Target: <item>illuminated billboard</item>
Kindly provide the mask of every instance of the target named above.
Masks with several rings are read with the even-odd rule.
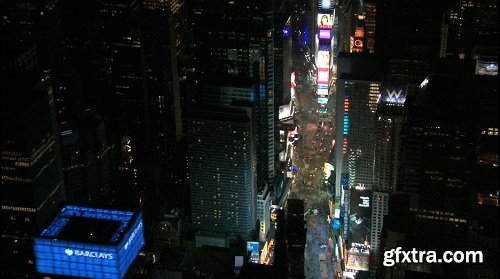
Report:
[[[324,174],[325,179],[328,179],[334,170],[334,166],[331,164],[327,162],[324,162],[323,168]]]
[[[385,86],[379,96],[378,102],[382,102],[388,104],[392,104],[401,106],[404,105],[406,98],[406,91],[404,88],[400,88],[392,86]]]
[[[331,29],[319,29],[319,31],[318,35],[319,39],[327,39],[327,40],[331,38]]]
[[[366,240],[370,241],[371,224],[372,210],[372,191],[368,189],[365,185],[358,183],[360,185],[356,185],[350,190],[349,217],[350,228],[354,228],[350,231],[350,236],[351,241],[356,242],[362,243]]]
[[[317,103],[321,105],[326,105],[328,102],[328,98],[322,97],[318,97],[317,99]]]
[[[362,244],[356,243],[352,243],[352,248],[348,251],[347,252],[346,269],[352,270],[367,271],[369,270],[369,258],[370,256],[369,251],[370,247]]]
[[[62,208],[54,220],[37,236],[33,238],[37,272],[44,274],[91,278],[123,278],[131,264],[136,258],[144,244],[142,213],[85,207],[68,205]]]
[[[317,90],[317,96],[321,96],[323,97],[328,96],[328,87],[318,87]]]
[[[329,69],[327,68],[318,68],[317,75],[317,84],[320,85],[324,85],[328,86],[329,82]]]
[[[331,0],[321,0],[321,9],[327,10],[331,9]]]
[[[291,95],[291,102],[295,101],[295,89],[296,85],[295,80],[295,72],[292,72],[291,75],[290,93]]]
[[[279,107],[279,120],[284,120],[289,118],[293,116],[293,112],[294,108],[291,104],[286,104]]]
[[[490,75],[494,76],[498,75],[498,62],[491,62],[478,60],[477,63],[476,70],[476,74],[481,75]]]
[[[318,68],[324,68],[329,69],[330,55],[329,51],[319,50],[317,56],[316,63]]]
[[[318,14],[317,17],[317,24],[319,29],[331,29],[333,24],[332,14]]]
[[[259,242],[247,242],[247,253],[250,254],[249,259],[250,262],[257,263],[259,262],[259,255],[260,257],[259,248]]]

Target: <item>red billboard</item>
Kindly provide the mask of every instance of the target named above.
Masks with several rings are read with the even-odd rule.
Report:
[[[327,68],[318,68],[317,75],[317,84],[320,85],[324,85],[328,86],[329,82],[329,69]]]

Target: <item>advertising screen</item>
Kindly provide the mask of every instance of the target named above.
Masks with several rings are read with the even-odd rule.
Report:
[[[319,29],[331,29],[333,24],[332,14],[318,14],[317,17],[317,24]]]
[[[318,68],[317,75],[317,84],[320,85],[324,85],[328,86],[329,82],[329,69],[327,68]]]
[[[291,104],[286,104],[279,107],[279,120],[283,120],[291,117],[293,114],[292,112],[293,108]]]
[[[316,63],[318,68],[324,68],[329,69],[330,55],[329,51],[319,50],[317,56]]]
[[[331,164],[327,162],[324,162],[323,168],[324,174],[325,179],[328,179],[334,170],[334,166]]]
[[[317,90],[317,96],[321,96],[323,97],[328,96],[328,88],[326,87],[318,87]]]
[[[351,250],[347,252],[347,258],[346,269],[354,270],[367,271],[369,270],[369,254],[362,253],[355,251]]]
[[[330,39],[331,37],[331,29],[319,29],[319,33],[318,35],[319,39]]]
[[[320,97],[318,98],[317,99],[317,103],[322,105],[326,105],[328,102],[328,98]]]
[[[478,60],[477,64],[476,71],[478,75],[498,75],[498,62],[491,62]]]
[[[379,96],[379,102],[382,102],[390,104],[404,105],[406,98],[406,90],[403,88],[391,86],[385,86]]]
[[[258,263],[259,261],[259,242],[247,242],[247,253],[250,254],[249,261],[251,262]]]
[[[365,189],[361,186],[356,186],[353,188],[351,188],[350,199],[350,219],[349,223],[351,228],[353,228],[351,232],[351,241],[356,242],[362,243],[366,240],[366,236],[370,242],[371,219],[372,211],[372,191]]]
[[[364,29],[363,27],[356,27],[354,37],[357,38],[363,38],[365,34]]]
[[[331,9],[331,0],[321,0],[321,9],[322,9],[326,10]]]

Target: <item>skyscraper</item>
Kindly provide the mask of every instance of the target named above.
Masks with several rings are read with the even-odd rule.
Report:
[[[196,57],[200,64],[197,70],[200,76],[201,87],[214,85],[222,87],[243,87],[248,88],[249,84],[254,88],[254,94],[238,98],[255,102],[256,130],[257,157],[258,155],[257,172],[258,180],[274,186],[275,180],[274,123],[274,67],[274,31],[273,8],[271,4],[264,1],[258,1],[251,7],[241,2],[217,3],[210,7],[202,7],[203,11],[200,16],[199,29],[195,31],[195,39],[198,47]],[[206,22],[214,23],[207,26]],[[201,89],[203,95],[206,89]]]
[[[76,127],[67,122],[63,122],[60,126],[61,147],[64,177],[67,199],[74,202],[78,202],[85,201],[85,198],[82,177],[83,179],[82,168],[83,170],[80,154],[81,142],[79,133]]]
[[[336,101],[337,113],[336,123],[337,129],[336,133],[335,162],[336,175],[334,200],[335,212],[335,218],[340,218],[340,212],[344,212],[344,232],[346,236],[349,232],[350,189],[355,189],[359,191],[369,191],[373,190],[375,143],[376,130],[375,125],[378,98],[381,90],[382,78],[380,71],[383,65],[374,57],[361,54],[354,54],[340,53],[338,60],[338,68],[339,77],[337,83]],[[362,243],[367,239],[349,239],[355,242]],[[364,216],[368,220],[372,217]]]
[[[481,205],[481,201],[475,193],[477,185],[492,182],[484,172],[480,183],[474,183],[474,171],[480,169],[477,150],[480,145],[477,135],[481,133],[483,125],[497,126],[488,115],[494,111],[493,106],[483,106],[481,100],[489,89],[478,90],[478,77],[473,75],[473,65],[461,60],[450,65],[463,71],[449,71],[444,74],[432,73],[422,85],[418,93],[421,97],[413,99],[408,108],[401,133],[401,162],[399,172],[398,192],[407,194],[406,210],[415,217],[407,225],[409,229],[404,235],[405,242],[418,250],[451,251],[464,249],[469,246],[471,250],[480,250],[492,257],[482,265],[452,264],[419,266],[398,266],[399,270],[413,270],[423,268],[428,272],[458,277],[486,278],[497,273],[491,266],[495,253],[484,243],[495,243],[487,231],[482,231],[480,227],[493,231],[498,230],[495,224],[489,226],[482,215],[486,212],[494,213]],[[395,244],[395,237],[387,238],[391,244],[384,249],[392,249]],[[388,220],[392,219],[399,213],[390,211]],[[471,96],[470,92],[478,92]]]
[[[2,277],[32,277],[34,273],[34,259],[32,241],[34,235],[55,211],[60,202],[65,198],[62,169],[56,125],[54,104],[50,79],[46,74],[34,73],[3,73],[2,88],[2,166],[1,189],[2,251]]]
[[[232,239],[239,236],[248,239],[256,227],[256,215],[257,183],[255,175],[256,157],[253,135],[255,131],[253,111],[249,106],[225,106],[200,108],[191,112],[188,135],[189,147],[187,160],[188,164],[188,174],[191,191],[191,205],[193,226],[199,230],[196,241],[198,246],[204,245],[228,247]]]
[[[127,190],[134,188],[136,194],[128,199],[124,198],[121,203],[131,205],[141,205],[148,201],[156,202],[158,198],[171,198],[170,202],[179,201],[178,197],[164,194],[169,191],[168,185],[174,185],[178,178],[176,174],[177,169],[173,163],[176,157],[176,148],[181,136],[181,121],[177,64],[177,46],[176,23],[172,13],[177,14],[182,5],[182,1],[154,1],[108,0],[83,3],[76,1],[62,1],[61,8],[63,15],[68,63],[81,79],[82,92],[85,108],[92,107],[102,118],[106,132],[107,142],[114,147],[112,172],[117,172],[121,179],[119,185],[111,185],[116,189],[122,187],[119,192],[130,194],[134,191]],[[72,16],[80,12],[80,6],[85,6],[81,12],[83,16]],[[149,212],[145,212],[145,221],[149,222]]]
[[[373,187],[370,246],[372,256],[370,261],[372,270],[377,265],[380,248],[380,234],[382,230],[384,217],[389,214],[389,199],[396,187],[397,179],[397,171],[399,167],[399,161],[400,133],[402,126],[402,114],[407,93],[407,87],[401,86],[391,86],[387,80],[382,88],[378,99],[377,114],[375,121],[375,133]]]

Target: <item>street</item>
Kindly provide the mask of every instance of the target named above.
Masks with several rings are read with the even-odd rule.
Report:
[[[293,164],[298,170],[291,185],[291,192],[289,198],[303,199],[305,206],[305,216],[307,229],[306,246],[304,253],[304,273],[307,279],[334,278],[333,264],[331,260],[329,234],[327,218],[328,212],[328,201],[326,187],[326,178],[323,169],[324,162],[328,162],[333,148],[333,142],[335,130],[333,126],[333,98],[329,98],[329,102],[326,106],[328,112],[324,113],[319,112],[320,106],[317,102],[314,80],[308,77],[309,64],[313,61],[308,59],[297,38],[294,42],[293,55],[292,59],[296,75],[296,98],[298,99],[297,112],[295,116],[296,123],[299,128],[299,139],[294,151]]]

